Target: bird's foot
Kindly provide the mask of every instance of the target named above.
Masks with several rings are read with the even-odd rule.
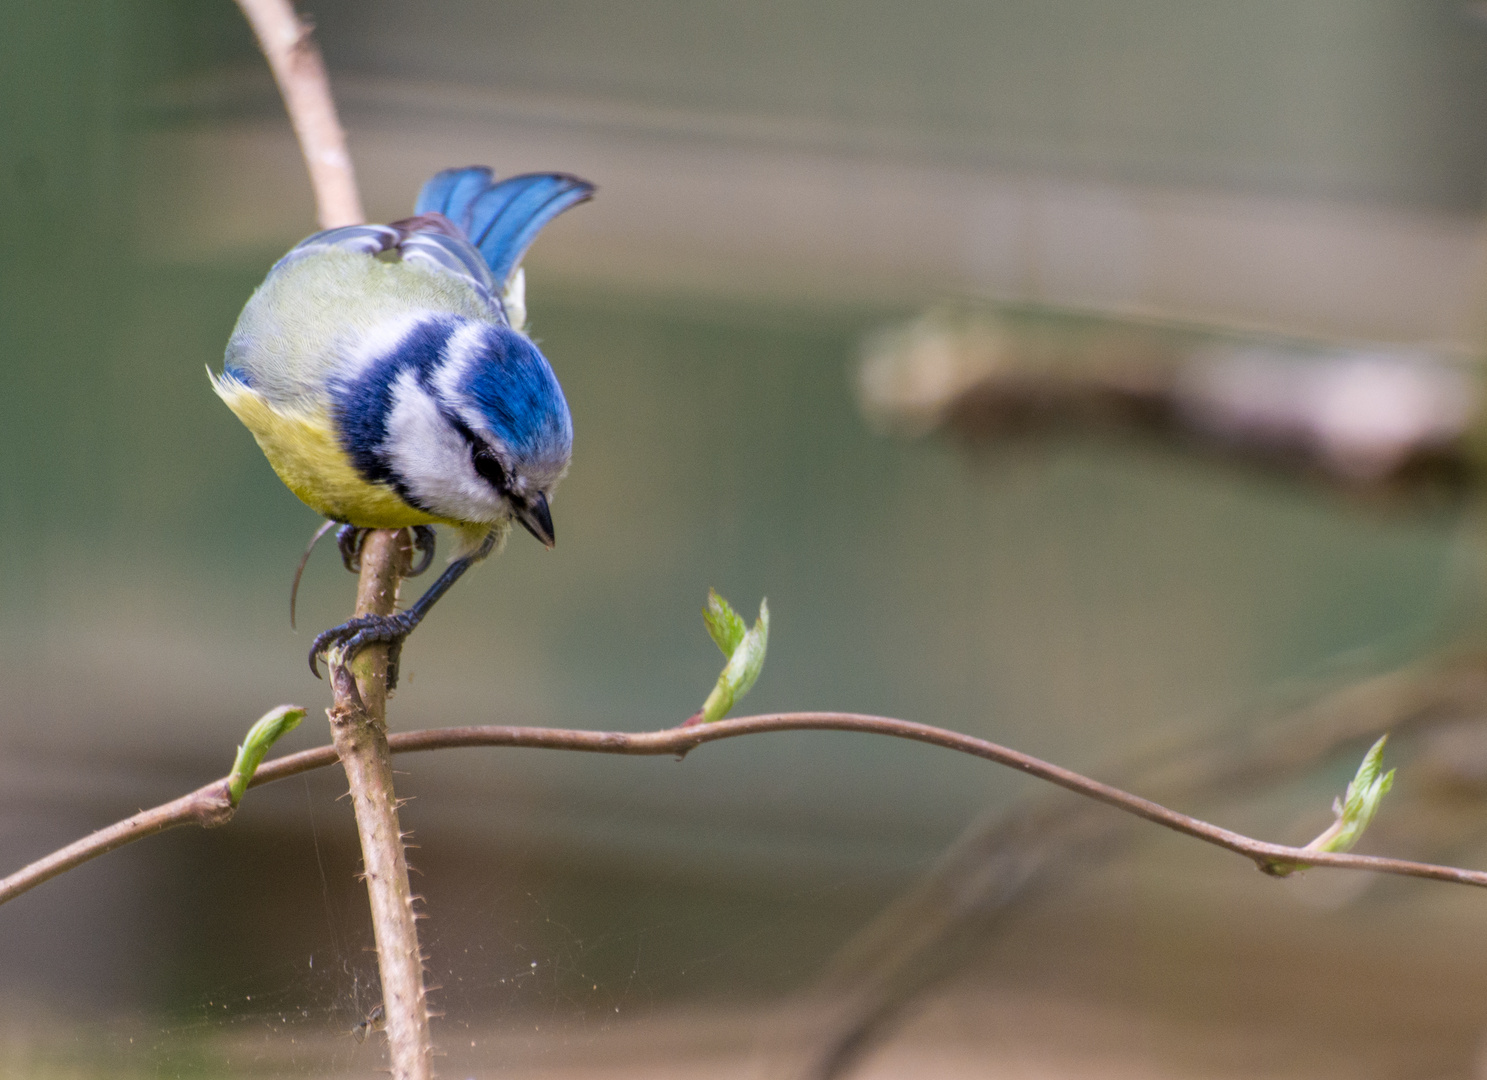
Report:
[[[354,574],[360,572],[362,550],[370,529],[347,524],[340,527],[336,534],[336,542],[346,569]],[[420,525],[411,527],[413,545],[420,557],[405,576],[416,577],[425,572],[433,562],[436,545],[436,532],[431,526]]]
[[[310,668],[317,678],[321,677],[318,665],[319,659],[333,651],[339,653],[339,664],[349,664],[360,651],[373,644],[385,643],[389,645],[388,655],[387,684],[389,690],[395,689],[398,679],[400,658],[403,642],[420,621],[411,611],[387,616],[371,614],[357,616],[340,625],[321,632],[314,640],[309,656]]]
[[[369,614],[355,617],[316,636],[309,654],[311,672],[320,678],[319,659],[335,649],[339,654],[341,663],[349,663],[363,649],[372,644],[383,643],[389,644],[387,678],[388,690],[395,689],[398,681],[400,656],[403,642],[421,620],[421,614],[411,611],[387,616]],[[344,564],[349,571],[359,574],[363,548],[370,529],[346,524],[337,529],[336,540]],[[416,577],[426,571],[434,559],[437,535],[432,527],[420,525],[411,528],[413,546],[420,556],[405,576]]]

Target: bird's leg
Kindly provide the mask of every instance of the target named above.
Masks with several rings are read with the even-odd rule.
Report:
[[[332,649],[339,649],[343,663],[349,663],[363,648],[376,643],[389,644],[388,689],[396,688],[401,649],[404,640],[422,620],[431,608],[470,567],[490,554],[499,538],[497,532],[493,530],[477,550],[453,561],[419,599],[405,611],[389,616],[367,614],[355,617],[318,635],[312,644],[309,661],[312,672],[319,678],[318,659]]]
[[[335,534],[344,567],[350,572],[359,573],[361,554],[369,529],[342,523]],[[433,527],[420,525],[411,527],[414,547],[420,552],[421,558],[410,570],[406,577],[417,577],[429,568],[435,555],[436,535]],[[297,591],[311,552],[316,544],[337,522],[328,519],[315,533],[301,559],[293,580],[290,602],[290,623],[294,628]]]
[[[431,526],[419,525],[412,528],[414,546],[422,556],[418,563],[411,567],[406,576],[411,578],[419,576],[427,570],[434,559],[436,544],[436,532]]]
[[[336,531],[336,542],[342,558],[343,564],[349,572],[359,573],[362,548],[370,529],[344,524]]]

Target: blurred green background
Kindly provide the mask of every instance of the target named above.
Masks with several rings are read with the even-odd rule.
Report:
[[[1487,17],[1474,4],[1403,1],[858,4],[323,2],[303,8],[316,22],[373,219],[403,217],[422,178],[449,164],[572,170],[597,182],[599,197],[551,226],[528,259],[531,320],[575,413],[575,463],[553,506],[561,543],[549,554],[522,537],[453,593],[407,647],[394,727],[503,722],[643,730],[676,723],[698,707],[718,669],[698,613],[709,585],[749,611],[767,594],[774,617],[769,663],[745,710],[848,708],[953,726],[1083,769],[1099,769],[1165,737],[1235,720],[1280,688],[1339,669],[1372,672],[1429,652],[1473,613],[1477,534],[1458,514],[1393,511],[1143,448],[1074,443],[998,455],[874,436],[856,411],[852,376],[864,336],[947,295],[1052,303],[1475,351],[1479,217],[1487,151]],[[353,586],[329,548],[314,558],[300,594],[300,634],[287,628],[288,579],[316,520],[280,483],[207,384],[238,310],[275,257],[314,226],[308,189],[278,100],[235,7],[223,1],[0,2],[0,248],[0,778],[0,855],[14,867],[101,823],[220,775],[250,720],[281,700],[312,707],[288,749],[327,742],[316,716],[328,693],[305,669],[309,632],[344,618]],[[795,734],[710,745],[681,763],[498,750],[405,759],[443,1033],[495,1031],[501,1050],[457,1068],[555,1067],[639,1017],[747,1015],[812,982],[831,953],[981,813],[1036,794],[1027,779],[930,749],[865,738]],[[374,1001],[349,810],[326,775],[255,792],[227,831],[158,837],[47,885],[0,911],[7,1068],[133,1069],[145,1076],[371,1069],[376,1049],[333,1038],[323,1056],[294,1057],[284,1040],[347,1031]],[[1383,984],[1362,1045],[1383,1075],[1415,1071],[1430,1024],[1430,1075],[1470,1075],[1484,1017],[1481,900],[1399,885],[1348,915],[1292,902],[1245,867],[1159,840],[1050,905],[1001,945],[985,1004],[954,1029],[1050,1031],[1075,1024],[1111,1057],[1181,1074],[1243,1067],[1207,1025],[1337,1020],[1305,972],[1375,949]],[[1235,822],[1299,841],[1321,826],[1346,762],[1286,801],[1247,807]],[[1116,1003],[1144,1020],[1104,1027],[1087,1013]]]

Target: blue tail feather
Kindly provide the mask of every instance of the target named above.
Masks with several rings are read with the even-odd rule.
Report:
[[[510,178],[495,185],[480,195],[470,207],[469,234],[485,258],[496,280],[504,281],[515,269],[527,249],[545,225],[565,210],[590,198],[594,189],[588,182],[566,174],[529,174]]]
[[[472,201],[495,182],[492,171],[484,166],[445,169],[428,181],[421,190],[415,208],[415,214],[438,212],[463,227]]]
[[[554,173],[524,174],[496,182],[490,170],[481,166],[441,171],[424,186],[416,205],[416,213],[440,212],[462,227],[485,259],[497,283],[504,282],[520,262],[523,255],[542,228],[564,210],[593,196],[593,184],[568,174]]]

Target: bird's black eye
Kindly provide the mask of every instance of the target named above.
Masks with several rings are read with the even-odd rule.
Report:
[[[509,480],[506,470],[493,452],[482,445],[474,450],[472,458],[474,467],[479,475],[485,479],[498,491],[505,495],[509,490]]]

